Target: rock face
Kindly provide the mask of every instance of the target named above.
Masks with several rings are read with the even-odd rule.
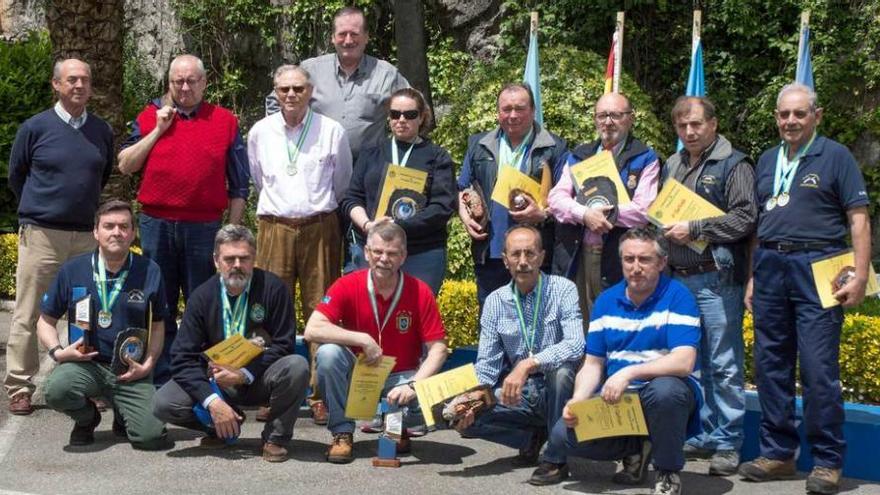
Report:
[[[172,7],[170,0],[125,0],[125,19],[126,29],[148,69],[158,82],[162,80],[173,56],[186,52],[180,24]]]
[[[45,27],[45,12],[43,6],[43,0],[0,0],[0,39],[11,40],[25,36],[30,31],[41,29]]]
[[[497,42],[498,24],[502,14],[501,0],[439,0],[438,5],[443,12],[443,17],[440,22],[453,33],[457,45],[478,57],[484,59],[492,59],[497,53]]]

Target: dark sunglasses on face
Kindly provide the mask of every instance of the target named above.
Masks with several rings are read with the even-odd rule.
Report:
[[[402,116],[407,120],[413,120],[419,117],[419,110],[409,110],[403,111],[391,109],[389,112],[389,115],[392,120],[398,120]]]
[[[296,94],[302,94],[306,90],[306,86],[276,86],[277,91],[282,94],[286,94],[292,91]]]

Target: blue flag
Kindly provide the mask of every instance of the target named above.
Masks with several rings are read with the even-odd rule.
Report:
[[[810,30],[809,26],[805,26],[801,32],[801,39],[799,45],[799,50],[797,62],[796,77],[795,82],[803,84],[814,90],[813,70],[811,61],[810,42]]]
[[[703,97],[706,95],[702,51],[702,44],[699,38],[695,47],[692,53],[690,70],[685,95],[688,96],[696,96]],[[678,139],[676,151],[683,150],[683,143]]]
[[[530,35],[530,40],[523,81],[529,85],[533,93],[535,106],[535,119],[539,124],[543,125],[543,117],[541,93],[540,75],[538,51],[537,33],[534,30]]]

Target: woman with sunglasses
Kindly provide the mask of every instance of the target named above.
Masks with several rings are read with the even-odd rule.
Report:
[[[387,104],[391,136],[376,147],[361,151],[354,168],[350,187],[342,202],[342,208],[349,216],[359,235],[358,241],[363,246],[365,234],[377,221],[393,221],[402,227],[407,235],[407,257],[402,267],[403,271],[427,283],[435,294],[439,292],[446,271],[446,255],[447,223],[453,212],[455,198],[452,161],[448,152],[424,137],[432,114],[422,94],[413,88],[404,88],[393,93]],[[389,163],[427,172],[424,190],[415,192],[422,196],[420,204],[414,208],[408,201],[389,201],[400,214],[392,218],[377,210]],[[360,268],[366,268],[365,260],[357,260]]]

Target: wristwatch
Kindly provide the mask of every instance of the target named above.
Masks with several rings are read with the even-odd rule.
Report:
[[[58,360],[55,355],[57,351],[63,349],[63,345],[56,345],[56,346],[50,349],[49,348],[48,354],[50,358],[56,362],[58,362]]]

